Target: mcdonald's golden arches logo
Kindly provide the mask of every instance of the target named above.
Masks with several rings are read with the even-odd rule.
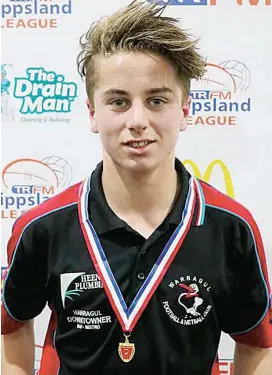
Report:
[[[226,194],[232,198],[234,198],[234,189],[232,180],[231,175],[228,168],[224,162],[218,159],[214,160],[210,162],[203,174],[202,172],[201,172],[198,166],[194,161],[189,159],[184,159],[183,164],[185,167],[189,165],[191,168],[195,177],[200,179],[210,184],[210,180],[215,167],[216,166],[218,165],[220,167],[223,174],[225,185],[225,190]]]

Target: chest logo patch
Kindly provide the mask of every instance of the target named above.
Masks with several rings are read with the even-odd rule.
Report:
[[[86,297],[84,300],[84,292],[97,291],[103,289],[103,285],[99,277],[96,273],[88,274],[84,272],[77,272],[73,273],[65,273],[60,275],[60,283],[62,304],[64,311],[63,318],[68,322],[69,326],[75,327],[79,330],[101,330],[104,326],[112,323],[112,318],[110,315],[106,315],[102,310],[93,310],[89,307],[86,306]]]
[[[187,276],[176,279],[167,286],[172,289],[175,297],[168,301],[168,300],[163,301],[163,308],[171,320],[178,324],[185,325],[195,325],[204,321],[212,308],[210,304],[206,302],[209,293],[211,289],[210,285],[201,278],[197,278],[196,276]]]
[[[68,300],[72,301],[82,293],[86,290],[95,289],[102,289],[103,285],[99,278],[97,274],[85,274],[85,272],[78,272],[76,273],[69,273],[61,274],[60,276],[61,294],[62,298],[63,308],[67,308],[66,307]]]

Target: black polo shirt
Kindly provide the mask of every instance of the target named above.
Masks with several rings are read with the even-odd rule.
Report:
[[[237,341],[254,346],[265,347],[272,346],[272,332],[269,320],[269,284],[262,241],[256,224],[249,212],[242,206],[209,185],[190,176],[181,163],[176,159],[176,169],[181,181],[181,192],[170,213],[149,238],[144,238],[114,213],[107,204],[101,183],[102,163],[97,166],[90,179],[83,184],[77,184],[29,211],[16,222],[8,246],[8,256],[10,267],[4,284],[2,322],[2,334],[12,332],[20,326],[21,322],[37,316],[48,302],[52,312],[44,348],[40,375],[85,375],[89,374],[112,375],[149,375],[152,371],[159,375],[207,375],[219,373],[215,363],[221,331],[230,334]],[[125,341],[118,313],[129,320],[133,313],[132,307],[145,300],[147,304],[131,333],[129,340],[135,345],[135,356],[127,363],[122,361],[118,353],[118,344]],[[118,310],[118,303],[124,307],[125,311]],[[107,277],[114,282],[108,284]]]

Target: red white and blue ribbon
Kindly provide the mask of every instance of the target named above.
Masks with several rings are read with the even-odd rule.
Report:
[[[92,261],[101,280],[112,307],[121,325],[123,332],[131,332],[142,314],[154,293],[168,269],[180,248],[190,227],[193,218],[196,196],[196,182],[193,176],[190,180],[188,193],[182,215],[181,221],[164,248],[130,306],[127,306],[122,294],[113,274],[97,235],[89,219],[88,208],[88,199],[90,191],[90,178],[83,183],[80,190],[79,205],[78,204],[80,223],[81,227]]]
[[[196,220],[195,224],[196,226],[200,226],[203,224],[205,216],[205,200],[202,188],[200,183],[197,178],[193,181],[195,182],[196,191],[198,199],[198,211]]]

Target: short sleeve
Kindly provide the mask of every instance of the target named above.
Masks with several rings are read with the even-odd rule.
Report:
[[[22,322],[33,318],[40,314],[44,308],[48,299],[46,283],[47,283],[47,244],[42,230],[36,222],[27,223],[19,219],[15,224],[10,238],[8,244],[8,269],[4,281],[2,297],[2,314],[1,325],[2,329],[1,333],[5,334],[13,332],[22,326]]]
[[[235,242],[234,273],[233,274],[232,283],[228,298],[228,302],[224,310],[223,325],[223,329],[226,333],[230,334],[235,341],[255,347],[259,347],[263,348],[272,347],[272,326],[271,322],[270,289],[268,274],[263,244],[260,232],[254,220],[250,214],[245,221],[244,218],[237,227]]]

